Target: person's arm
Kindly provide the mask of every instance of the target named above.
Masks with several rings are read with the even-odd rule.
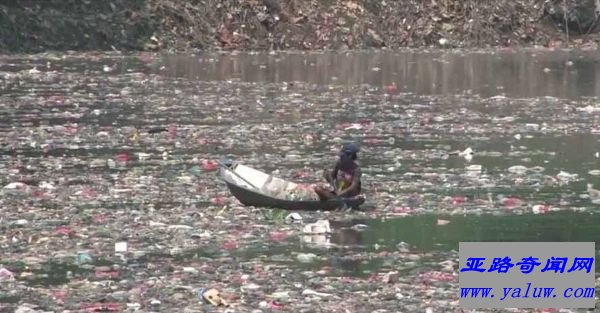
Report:
[[[324,172],[324,176],[327,182],[331,184],[333,184],[336,176],[337,176],[338,166],[338,164],[337,161],[333,169],[334,170],[325,170]]]
[[[346,188],[337,194],[340,197],[344,197],[348,194],[358,189],[361,177],[361,172],[360,168],[356,168],[354,174],[353,179],[351,185]]]

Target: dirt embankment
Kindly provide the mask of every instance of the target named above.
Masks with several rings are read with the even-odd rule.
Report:
[[[180,51],[225,49],[248,50],[289,49],[299,50],[419,47],[450,47],[545,46],[595,46],[599,40],[598,11],[600,0],[514,0],[492,1],[458,0],[195,0],[44,0],[14,0],[0,5],[0,52],[36,52],[50,50],[157,50]]]

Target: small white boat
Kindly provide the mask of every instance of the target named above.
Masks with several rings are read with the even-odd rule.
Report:
[[[243,204],[248,206],[277,208],[289,210],[334,210],[345,206],[353,208],[357,208],[365,202],[365,198],[361,195],[351,198],[342,198],[326,200],[319,200],[318,196],[312,188],[307,189],[305,185],[300,184],[285,180],[247,166],[241,164],[233,163],[228,165],[221,164],[220,174],[221,178],[225,181],[232,195]]]

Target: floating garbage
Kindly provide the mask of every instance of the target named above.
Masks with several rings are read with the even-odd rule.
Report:
[[[450,221],[442,219],[438,219],[437,221],[437,225],[440,226],[446,225],[450,223]]]
[[[351,226],[351,229],[358,231],[363,231],[368,228],[368,225],[362,224],[353,224],[355,225]]]
[[[272,197],[289,200],[319,200],[318,194],[314,191],[315,185],[309,184],[294,183],[282,180],[273,176],[269,176],[269,179],[263,184],[261,188],[263,192],[272,196]]]
[[[219,291],[213,288],[205,290],[206,289],[200,289],[198,292],[198,297],[203,301],[205,301],[215,306],[229,306],[228,302],[222,298]]]
[[[385,283],[390,284],[394,284],[398,282],[399,274],[397,271],[387,272],[382,278],[382,281]]]
[[[547,205],[539,204],[537,204],[532,207],[532,212],[535,214],[544,214],[549,212],[552,211],[551,207]]]
[[[303,219],[301,215],[298,213],[290,213],[290,214],[286,216],[286,221],[289,223],[301,223]]]
[[[314,261],[317,257],[318,256],[312,253],[302,253],[297,256],[297,260],[302,263],[310,263]]]
[[[114,249],[116,253],[122,253],[127,252],[127,242],[117,242],[116,244],[115,242],[115,247]]]
[[[328,220],[318,220],[317,222],[310,224],[305,225],[302,231],[306,234],[318,234],[331,233],[331,228]]]
[[[466,149],[462,151],[459,151],[451,152],[450,155],[457,155],[464,158],[465,160],[470,161],[473,159],[474,153],[473,149],[469,147],[469,148]]]
[[[528,170],[528,168],[524,166],[520,165],[516,165],[514,166],[510,166],[512,167],[508,168],[508,172],[515,174],[522,175],[526,174]]]
[[[0,281],[6,281],[6,280],[10,281],[15,279],[13,273],[5,268],[0,268]]]
[[[595,176],[600,176],[600,170],[592,170],[588,171],[588,174]]]
[[[0,113],[8,119],[0,125],[0,250],[0,312],[37,312],[162,311],[167,312],[240,311],[332,312],[379,311],[433,312],[458,311],[458,254],[443,241],[453,236],[464,219],[485,220],[493,215],[529,215],[537,219],[551,218],[554,212],[595,213],[599,202],[596,138],[598,106],[593,99],[572,100],[547,97],[518,97],[503,89],[500,95],[489,94],[489,87],[463,91],[416,93],[403,83],[384,80],[399,76],[384,64],[376,64],[383,82],[337,72],[337,81],[302,71],[302,62],[293,66],[294,78],[275,68],[298,58],[277,53],[262,61],[252,53],[242,62],[236,56],[200,55],[192,61],[150,54],[46,53],[32,56],[1,56],[0,83],[3,89]],[[335,168],[340,143],[351,140],[360,144],[361,186],[372,210],[350,212],[288,211],[246,206],[231,195],[219,176],[219,162],[226,156],[295,184],[280,186],[274,178],[260,186],[279,198],[293,200],[319,200],[313,188],[324,183],[323,171]],[[385,223],[392,218],[419,226],[419,236],[432,236],[437,249],[422,248],[412,231]],[[229,68],[242,68],[241,73],[263,73],[255,77],[232,78]],[[321,56],[303,55],[307,67],[315,68]],[[224,71],[219,79],[210,75],[216,63]],[[264,64],[269,71],[252,71]]]

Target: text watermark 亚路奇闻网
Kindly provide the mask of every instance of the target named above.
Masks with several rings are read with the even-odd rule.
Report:
[[[461,308],[595,308],[595,242],[460,242],[459,247],[460,266],[459,271],[459,300]]]

